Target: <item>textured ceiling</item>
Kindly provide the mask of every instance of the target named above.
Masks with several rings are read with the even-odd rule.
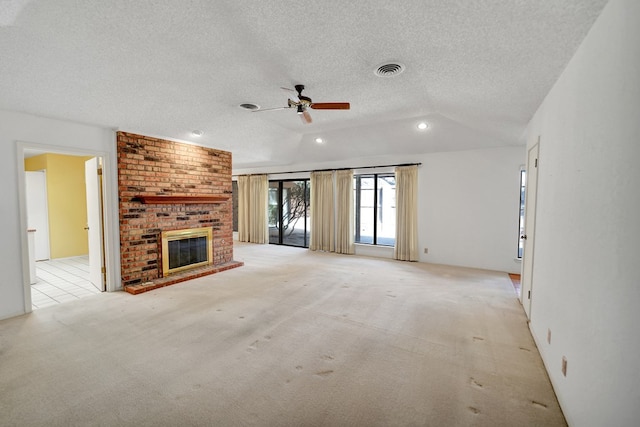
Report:
[[[367,1],[309,0],[303,1],[239,0],[0,0],[0,108],[9,109],[197,143],[233,152],[234,168],[341,160],[355,157],[432,152],[519,144],[525,126],[566,65],[607,1],[603,0],[439,0]],[[305,126],[293,110],[250,112],[237,107],[242,103],[255,103],[264,108],[283,107],[291,93],[280,88],[305,83],[305,94],[317,102],[351,102],[351,111],[311,111],[314,122]],[[406,71],[394,77],[377,77],[373,72],[377,65],[394,60],[406,65]],[[414,125],[423,118],[431,123],[429,131],[419,132]],[[199,139],[189,135],[196,128],[205,132]],[[320,148],[312,141],[320,135],[326,142]]]

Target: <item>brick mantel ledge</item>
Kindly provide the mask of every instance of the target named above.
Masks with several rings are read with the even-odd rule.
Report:
[[[195,195],[173,196],[136,195],[134,199],[139,201],[143,204],[192,204],[221,203],[226,201],[230,198],[227,196],[217,196]]]

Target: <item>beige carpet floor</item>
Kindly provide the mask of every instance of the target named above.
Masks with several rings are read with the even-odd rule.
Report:
[[[31,426],[120,425],[143,426],[209,425],[214,426],[558,426],[566,425],[508,275],[504,273],[313,252],[296,248],[236,243],[235,258],[246,266],[134,296],[122,292],[101,294],[0,322],[0,426]]]

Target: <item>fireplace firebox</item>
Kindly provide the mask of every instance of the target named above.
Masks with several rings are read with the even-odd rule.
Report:
[[[204,227],[202,228],[196,228],[179,230],[165,231],[161,233],[162,249],[162,260],[163,276],[198,267],[209,265],[213,263],[213,250],[212,227]]]

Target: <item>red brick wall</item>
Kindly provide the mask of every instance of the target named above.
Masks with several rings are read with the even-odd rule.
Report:
[[[232,261],[233,255],[231,153],[223,151],[123,132],[117,132],[119,208],[122,286],[144,283],[162,277],[161,246],[161,231],[211,226],[213,228],[214,266]],[[228,201],[217,204],[143,204],[134,198],[139,195],[207,195],[228,196]]]

